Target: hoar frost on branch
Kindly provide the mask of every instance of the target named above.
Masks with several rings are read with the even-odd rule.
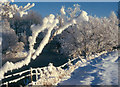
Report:
[[[17,37],[13,30],[14,29],[9,29],[9,28],[6,30],[5,30],[3,25],[5,24],[6,20],[7,19],[11,19],[15,16],[13,15],[19,14],[21,18],[22,17],[24,16],[22,15],[26,15],[28,13],[27,10],[28,10],[34,6],[35,4],[34,3],[32,4],[28,3],[27,5],[23,7],[23,6],[18,7],[16,4],[12,4],[11,2],[15,2],[13,0],[9,1],[8,0],[4,0],[0,1],[0,19],[1,23],[0,21],[0,27],[3,27],[1,28],[3,31],[1,34],[5,36],[7,36],[2,38],[0,35],[1,42],[0,40],[0,44],[1,43],[4,45],[8,44],[8,45],[3,47],[4,48],[6,48],[10,46],[9,44],[10,44],[11,41],[15,44],[14,42],[18,40],[16,38],[13,42],[12,39],[16,37]],[[4,39],[12,33],[14,35],[11,35],[15,37],[10,37],[9,41],[8,39],[7,41],[8,37],[6,40]],[[5,27],[10,27],[7,25],[5,25]],[[5,44],[2,43],[6,42],[5,43]],[[4,50],[3,48],[2,51]],[[3,42],[2,40],[3,38]],[[1,44],[0,46],[1,48]],[[12,31],[14,32],[11,32]]]
[[[86,14],[80,14],[76,17],[74,17],[64,23],[66,24],[60,27],[58,26],[60,22],[61,21],[52,14],[50,14],[47,18],[46,16],[43,20],[43,24],[41,26],[39,25],[36,26],[34,25],[31,26],[32,34],[33,35],[29,37],[29,44],[30,42],[29,47],[30,47],[29,50],[28,56],[23,60],[19,62],[16,63],[8,62],[5,64],[3,66],[0,70],[1,75],[0,79],[3,79],[4,78],[4,74],[8,72],[9,70],[13,71],[12,70],[20,68],[25,65],[28,65],[30,63],[31,59],[32,57],[32,59],[36,59],[36,58],[42,51],[46,45],[49,41],[51,37],[51,33],[55,28],[56,32],[54,35],[55,35],[55,36],[62,33],[62,32],[70,26],[75,24],[77,23],[77,19],[78,21],[80,17],[81,19],[81,21],[88,21],[88,17],[86,12],[84,11],[82,11]],[[35,43],[36,43],[36,39],[39,33],[45,30],[46,30],[47,30],[47,33],[41,42],[39,46],[36,50],[33,48]],[[64,8],[62,8],[61,11],[62,12],[63,12],[63,10],[65,15],[65,11]],[[64,18],[63,19],[64,21]]]
[[[61,53],[63,53],[70,56],[76,57],[80,55],[84,57],[85,59],[88,56],[93,55],[91,54],[99,53],[103,51],[110,51],[112,50],[119,45],[118,40],[118,20],[116,15],[113,11],[110,16],[111,17],[106,18],[106,17],[101,18],[89,16],[89,22],[85,22],[83,21],[78,23],[74,26],[70,27],[60,35],[59,36],[57,40],[61,45]],[[88,18],[83,15],[86,19],[87,21],[87,19]],[[84,11],[83,14],[86,14]]]
[[[26,14],[27,14],[27,10],[28,10],[34,6],[35,4],[34,3],[32,4],[28,3],[27,5],[23,7],[23,6],[18,7],[16,4],[11,5],[10,2],[3,2],[5,3],[0,3],[0,15],[2,18],[6,17],[13,18],[13,16],[17,13],[19,13],[20,17],[21,17]]]
[[[0,21],[3,21],[1,22],[0,23],[1,23],[0,26],[3,26],[5,23],[7,18],[13,18],[15,14],[18,14],[19,12],[20,17],[21,17],[26,14],[27,14],[27,10],[28,10],[34,6],[35,4],[34,3],[32,4],[28,3],[27,5],[23,7],[23,6],[18,7],[16,4],[12,4],[11,2],[15,2],[13,0],[9,1],[7,0],[3,0],[1,1],[0,2]],[[4,27],[0,28],[3,29],[4,33],[7,32],[8,32],[6,35],[6,36],[10,34],[11,30],[12,31],[14,30],[10,29],[8,31],[6,30],[5,32]],[[13,39],[12,37],[9,41],[12,39]],[[1,36],[0,38],[2,39]],[[14,35],[16,35],[15,33]],[[4,43],[3,45],[5,45]],[[7,45],[6,47],[8,47]],[[3,35],[3,32],[2,33]]]
[[[25,14],[27,14],[27,10],[34,6],[34,2],[31,6],[29,2],[26,6],[22,7],[22,6],[19,7],[15,4],[11,4],[10,1],[5,0],[7,1],[2,0],[4,1],[0,1],[0,22],[1,20],[0,25],[2,31],[3,26],[3,25],[5,22],[6,18],[13,18],[15,14],[18,14],[18,12],[21,17]],[[0,79],[3,78],[4,74],[4,73],[8,71],[8,66],[10,71],[11,70],[12,70],[12,66],[13,67],[16,68],[18,68],[19,63],[17,63],[16,62],[15,67],[13,66],[15,65],[11,62],[12,63],[7,62],[4,66],[6,67],[1,67],[0,72],[1,74]],[[0,43],[2,43],[2,36],[0,36]],[[0,49],[2,46],[3,45],[0,45]],[[9,32],[9,31],[10,30],[6,31]],[[11,69],[10,66],[10,64],[11,65]],[[8,27],[7,24],[6,26]],[[0,33],[2,34],[3,32]],[[12,29],[11,30],[12,32]]]

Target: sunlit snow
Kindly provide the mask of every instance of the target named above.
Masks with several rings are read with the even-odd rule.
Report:
[[[58,84],[61,85],[118,85],[118,51],[114,51],[114,52],[107,53],[106,57],[105,55],[103,55],[101,56],[96,58],[93,60],[89,61],[87,65],[82,67],[80,67],[72,73],[72,74],[71,78],[67,80],[60,83]]]

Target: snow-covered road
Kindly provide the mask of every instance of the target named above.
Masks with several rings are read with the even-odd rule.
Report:
[[[88,62],[86,63],[88,64],[82,67],[80,67],[73,72],[71,78],[67,80],[60,83],[58,84],[61,85],[118,85],[118,51],[113,51],[115,52],[108,53],[105,55],[103,55]]]

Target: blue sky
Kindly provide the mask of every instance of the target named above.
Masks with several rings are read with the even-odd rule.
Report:
[[[68,7],[72,7],[74,3],[75,4],[79,4],[81,9],[87,11],[88,13],[88,15],[93,15],[91,16],[97,15],[95,16],[102,17],[106,16],[108,17],[110,15],[111,11],[115,11],[115,13],[118,9],[118,2],[35,2],[35,7],[34,7],[30,9],[36,11],[42,15],[42,17],[46,16],[50,14],[55,14],[59,13],[61,7],[64,6],[65,6],[67,10]],[[27,2],[19,2],[19,3],[17,2],[18,5],[22,5],[23,6],[27,4]]]

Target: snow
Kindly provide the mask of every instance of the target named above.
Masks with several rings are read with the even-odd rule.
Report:
[[[65,29],[72,25],[76,23],[75,20],[73,20],[67,23],[63,26],[60,28],[59,29],[55,36],[62,33]]]
[[[32,57],[32,59],[36,59],[36,58],[42,51],[46,45],[49,41],[51,34],[52,30],[56,27],[57,27],[57,25],[59,22],[60,21],[56,18],[55,17],[53,14],[48,15],[50,16],[44,18],[43,21],[43,25],[39,26],[41,25],[34,26],[36,25],[32,25],[31,28],[32,32],[32,36],[29,37],[29,41],[30,45],[29,43],[30,48],[28,54],[28,56],[23,60],[15,63],[11,62],[8,62],[3,65],[4,66],[0,68],[0,74],[1,72],[0,79],[0,80],[4,78],[4,74],[8,72],[9,71],[13,71],[11,70],[17,69],[29,64],[31,60]],[[22,6],[18,8],[16,5],[12,5],[11,9],[12,8],[16,8],[16,9],[20,14],[21,18],[24,14],[28,14],[27,13],[26,11],[32,7],[34,6],[34,2],[31,6],[28,2],[27,6],[23,7]],[[36,39],[39,33],[45,30],[47,29],[47,32],[45,36],[38,47],[36,51],[34,48],[34,44],[36,43]],[[63,33],[61,32],[63,31],[69,27],[70,26],[76,24],[76,22],[77,18],[72,18],[74,19],[70,19],[72,20],[70,21],[63,26],[59,28],[58,29],[58,33],[55,35],[59,34]],[[10,17],[12,17],[11,15],[15,14],[15,12],[11,12],[10,15]],[[85,13],[85,16],[82,18],[85,19],[87,18],[83,18],[88,16]],[[62,8],[62,13],[64,10],[64,8]],[[62,71],[58,72],[58,73],[62,73],[60,72]],[[58,82],[60,81],[58,78]],[[66,73],[67,74],[71,73],[69,72],[70,73]],[[87,20],[82,20],[85,21]],[[62,68],[61,70],[63,71]],[[63,74],[65,75],[65,73]],[[15,82],[14,80],[13,82]],[[11,14],[12,13],[14,14]]]
[[[33,34],[31,38],[33,38],[33,40],[32,41],[34,41],[32,44],[32,45],[30,45],[30,48],[32,48],[33,49],[33,45],[35,44],[37,35],[41,32],[41,31],[43,29],[44,30],[47,28],[48,31],[43,40],[42,41],[37,49],[35,52],[32,58],[35,59],[37,55],[38,56],[42,51],[44,47],[48,42],[51,35],[51,31],[54,29],[55,26],[57,26],[58,23],[59,23],[58,19],[55,19],[55,16],[53,14],[50,14],[49,17],[46,17],[43,22],[44,22],[44,24],[43,27],[41,27],[42,29],[38,30],[39,32],[36,32],[36,30],[35,30],[35,33],[34,30],[32,29],[34,33]],[[35,34],[36,33],[36,34]]]
[[[92,76],[88,76],[88,78],[85,78],[84,81],[80,81],[81,83],[81,85],[90,85],[94,79],[94,77]]]
[[[59,85],[118,85],[118,51],[113,51],[115,52],[107,53],[107,55],[103,55],[96,58],[88,62],[87,63],[86,65],[81,67],[81,66],[76,70],[72,73],[71,78],[65,81],[59,83]]]
[[[13,18],[13,13],[12,15],[9,11],[8,15],[9,13],[9,18]]]
[[[20,17],[23,17],[23,15],[28,14],[26,11],[31,8],[35,6],[34,2],[33,4],[32,2],[31,6],[29,2],[26,6],[20,8],[19,6],[18,12],[20,13]]]
[[[87,12],[83,11],[81,13],[77,18],[77,23],[79,24],[80,21],[89,21],[89,17],[87,16]]]
[[[18,52],[14,54],[15,56],[13,57],[18,58],[22,58],[27,56],[29,54],[26,52]]]
[[[76,17],[79,15],[76,13],[80,13],[81,12],[80,7],[80,6],[81,5],[77,4],[72,5],[74,6],[74,9],[70,7],[68,9],[68,14],[69,14],[71,18]]]
[[[34,51],[33,47],[37,36],[38,35],[39,32],[36,32],[38,33],[35,32],[32,34],[36,33],[36,35],[31,36],[33,37],[30,37],[29,42],[30,40],[30,48],[33,48],[31,49],[30,50],[27,57],[23,60],[19,62],[16,63],[8,62],[7,63],[2,66],[4,67],[1,67],[0,72],[1,74],[0,79],[3,79],[4,77],[4,73],[7,73],[7,71],[20,68],[25,65],[28,65],[29,64],[31,60],[32,54]],[[33,59],[37,57],[36,56],[40,55],[38,54],[41,53],[44,47],[48,42],[49,38],[51,34],[52,29],[55,27],[58,22],[58,19],[55,19],[54,21],[54,15],[51,14],[48,18],[49,19],[53,20],[51,24],[51,21],[48,21],[47,24],[43,24],[42,29],[43,27],[43,30],[47,28],[48,28],[48,32],[44,39],[43,40],[40,45],[41,46],[37,48],[37,51],[36,49],[34,56],[33,54]],[[38,30],[39,29],[42,27],[38,26]],[[41,30],[39,30],[40,31],[41,33]],[[36,31],[36,29],[34,30]],[[32,42],[32,46],[31,44]],[[32,39],[34,40],[31,40]]]
[[[28,12],[26,11],[35,6],[35,5],[33,2],[32,4],[28,3],[26,6],[22,6],[18,7],[16,4],[10,5],[10,2],[14,2],[14,0],[0,0],[0,2],[3,2],[1,3],[0,4],[0,9],[1,7],[0,12],[0,17],[3,16],[8,16],[9,18],[13,18],[16,13],[19,13],[20,17],[24,17],[22,16],[28,13]],[[7,10],[5,10],[6,7]]]
[[[48,15],[50,16],[44,18],[43,21],[43,25],[41,26],[37,25],[39,26],[34,26],[34,24],[31,28],[32,32],[32,36],[29,37],[29,43],[30,41],[29,47],[30,45],[30,50],[29,50],[27,58],[26,58],[23,60],[14,64],[15,63],[9,62],[8,62],[0,69],[0,73],[2,73],[0,79],[3,79],[4,77],[4,73],[5,73],[10,70],[21,68],[22,66],[27,65],[30,63],[31,59],[32,57],[32,59],[36,59],[36,58],[42,51],[45,46],[48,42],[50,38],[52,30],[55,28],[53,27],[56,27],[59,22],[60,21],[56,18],[55,17],[53,14]],[[37,49],[38,50],[34,50],[33,48],[35,43],[36,43],[36,39],[39,33],[45,30],[46,29],[48,30],[46,35],[45,36]],[[57,30],[60,30],[59,34],[62,33],[63,29],[64,30],[75,23],[76,23],[74,19],[73,20],[67,23],[66,25],[59,29]]]
[[[107,55],[112,54],[114,56],[111,51],[111,53],[107,53],[103,52],[98,54],[97,53],[98,57],[96,58],[91,60],[83,61],[85,59],[78,60],[77,63],[73,64],[70,62],[74,61],[73,62],[79,58],[77,58],[73,59],[68,61],[68,62],[61,66],[57,67],[53,66],[53,64],[49,64],[49,66],[48,67],[38,68],[36,69],[41,72],[43,73],[40,73],[40,79],[37,79],[39,80],[32,82],[34,83],[29,83],[30,86],[30,84],[35,85],[97,85],[94,81],[101,82],[101,80],[99,81],[100,80],[96,77],[96,73],[98,73],[99,69],[100,68],[98,68],[93,65],[98,64],[100,63],[107,59],[107,60],[110,59],[109,55],[107,58]],[[67,65],[69,67],[65,69],[63,69],[61,68]],[[115,61],[114,62],[118,59],[118,55],[116,59],[116,60],[112,57]],[[113,51],[113,53],[115,53],[118,51]],[[104,60],[102,58],[104,55]],[[37,70],[35,69],[34,69],[35,71]],[[104,53],[106,54],[101,54]],[[107,70],[106,68],[105,70]],[[115,72],[114,74],[116,74]],[[101,84],[103,84],[102,82]]]
[[[30,69],[33,71],[35,71],[36,72],[31,74],[36,76],[36,81],[32,81],[34,82],[27,84],[30,85],[59,85],[57,86],[62,85],[118,85],[118,51],[114,51],[112,52],[103,54],[100,56],[101,53],[97,55],[99,56],[91,60],[83,61],[85,59],[78,60],[77,63],[73,64],[71,62],[76,60],[79,58],[72,59],[74,60],[70,60],[63,66],[64,65],[57,67],[53,66],[53,64],[51,63],[47,66],[49,67],[35,68]],[[30,70],[26,70],[26,71],[21,72],[8,76],[5,77],[5,78],[17,75],[20,75],[26,72],[30,71]],[[9,81],[11,82],[15,82],[25,77],[23,75],[22,77]],[[67,65],[69,67],[65,69],[63,69],[61,68]],[[10,64],[10,62],[7,62],[7,64]],[[9,68],[7,65],[5,68]],[[102,53],[104,53],[103,51]],[[28,74],[27,76],[29,76]],[[5,84],[4,82],[3,84]]]
[[[66,13],[64,8],[63,5],[60,11],[62,15],[65,15]]]
[[[27,58],[25,58],[24,62],[23,60],[19,62],[15,63],[10,62],[6,62],[0,69],[0,74],[1,72],[0,79],[3,79],[4,78],[4,74],[8,72],[6,71],[11,71],[15,69],[21,68],[22,66],[27,65],[30,63],[31,53],[29,51],[29,56],[28,54]]]
[[[36,75],[37,78],[38,73],[37,71],[39,71],[41,75],[41,79],[35,82],[32,83],[35,84],[39,84],[43,85],[48,84],[57,85],[59,82],[59,85],[118,85],[118,61],[117,63],[118,57],[118,51],[113,51],[115,52],[108,53],[105,55],[99,56],[95,55],[94,57],[98,57],[96,59],[90,60],[81,59],[80,55],[79,57],[77,57],[81,60],[79,61],[74,65],[70,62],[72,61],[70,59],[68,63],[66,63],[69,69],[65,69],[65,70],[60,67],[55,67],[51,64],[50,63],[48,67],[44,67],[42,71],[40,68],[36,69],[35,70],[37,74]],[[0,69],[0,80],[4,78],[4,74],[8,72],[8,71],[12,71],[13,69],[17,69],[23,67],[21,66],[27,65],[30,63],[31,59],[36,59],[36,58],[42,51],[46,45],[49,41],[51,34],[52,30],[56,27],[59,27],[56,25],[60,22],[59,21],[53,14],[48,15],[50,16],[44,18],[43,20],[43,24],[42,26],[38,25],[37,26],[33,25],[31,27],[32,32],[32,36],[29,37],[29,39],[30,45],[29,43],[30,49],[28,55],[25,59],[21,61],[16,63],[8,62],[1,68]],[[71,19],[72,20],[67,21],[64,25],[57,29],[58,31],[55,36],[62,33],[62,32],[70,26],[80,22],[81,21],[89,21],[89,17],[87,16],[87,12],[83,11],[82,11],[80,15],[75,18],[72,18],[75,14],[78,9],[76,8],[71,15]],[[19,7],[16,5],[12,5],[11,7],[12,9],[16,8],[17,12],[19,12],[21,17],[25,14],[27,14],[27,12],[26,11],[35,5],[34,2],[31,6],[29,2],[27,5],[23,7]],[[43,31],[46,30],[48,31],[40,44],[37,49],[36,51],[34,48],[34,44],[36,43],[36,39],[39,33]],[[16,12],[15,13],[13,9],[13,12],[10,11],[8,14],[10,18],[12,18]],[[61,11],[61,15],[65,15],[65,10],[63,6],[60,11]],[[17,79],[9,82],[15,82],[19,80],[20,79],[24,78],[24,76],[20,78]],[[1,40],[3,39],[0,39],[0,46],[1,44]],[[64,17],[65,16],[60,16],[63,17],[62,19],[64,19]],[[5,12],[5,10],[3,14],[4,16]],[[20,55],[23,53],[19,53]],[[1,15],[2,13],[2,12],[0,13]],[[20,74],[24,72],[19,73]],[[78,5],[77,7],[79,7]],[[76,69],[78,70],[75,70]]]

